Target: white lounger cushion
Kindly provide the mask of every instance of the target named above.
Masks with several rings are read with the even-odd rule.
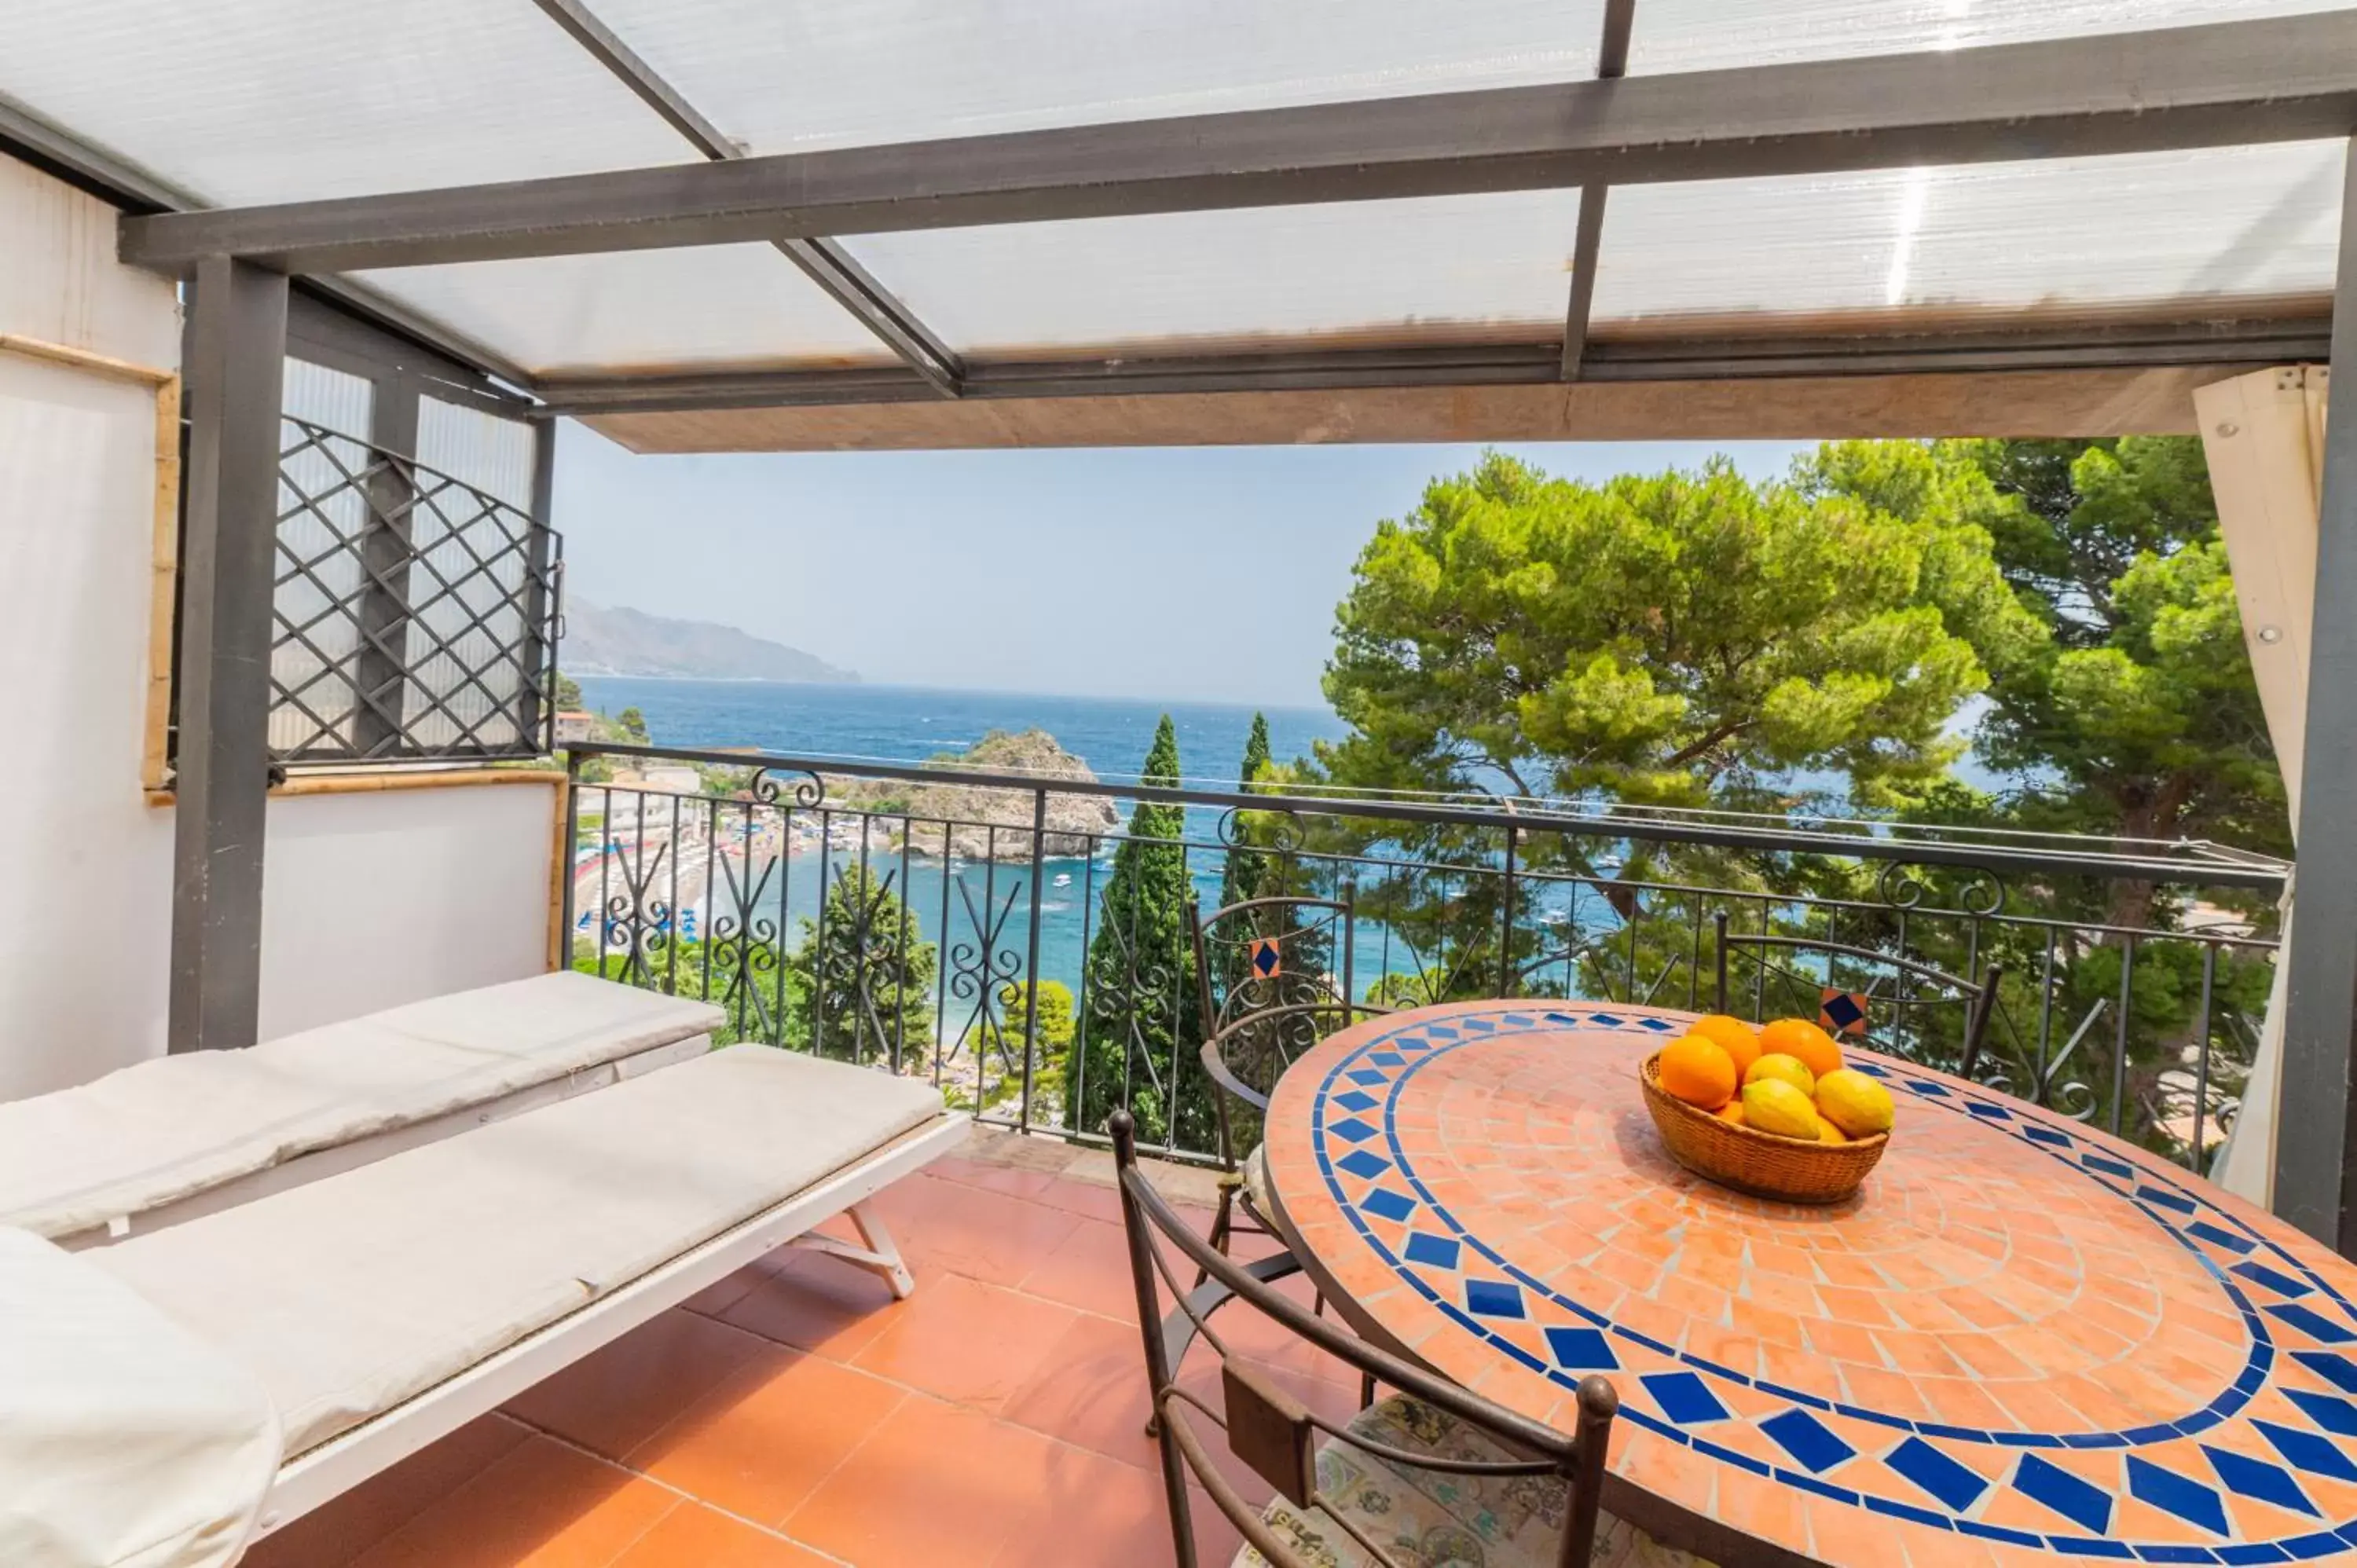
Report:
[[[0,1105],[0,1223],[61,1237],[156,1208],[307,1154],[422,1122],[717,1028],[726,1017],[717,1007],[565,972],[435,998],[235,1050],[151,1058],[74,1089]]]
[[[85,1255],[254,1373],[271,1393],[294,1455],[381,1413],[795,1194],[944,1112],[931,1085],[762,1046],[739,1046]]]
[[[253,1376],[89,1262],[23,1230],[0,1230],[0,1561],[12,1568],[214,1568],[236,1560],[281,1461],[279,1426],[269,1399]]]

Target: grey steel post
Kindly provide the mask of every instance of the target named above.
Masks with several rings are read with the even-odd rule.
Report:
[[[1514,953],[1512,942],[1517,873],[1519,829],[1510,822],[1505,830],[1504,868],[1500,928],[1501,952],[1499,957],[1498,994],[1501,999],[1512,999],[1515,993]]]
[[[2352,1165],[2352,1040],[2357,1040],[2357,409],[2329,423],[2319,517],[2298,844],[2298,909],[2290,937],[2274,1202],[2277,1215],[2347,1255],[2357,1255],[2357,1172]],[[2352,142],[2344,190],[2331,347],[2335,377],[2357,380],[2357,140]]]
[[[531,501],[530,536],[522,606],[522,655],[518,707],[520,726],[527,736],[538,736],[543,749],[554,750],[554,683],[562,627],[561,561],[554,560],[553,497],[557,421],[553,417],[533,420],[534,456]]]
[[[373,757],[397,750],[403,738],[407,683],[406,631],[415,486],[411,466],[417,444],[419,393],[414,379],[395,370],[373,380],[369,444],[375,449],[366,498],[369,511],[361,553],[364,573],[360,625],[361,644],[355,658],[357,698],[353,714],[354,743],[361,756]]]
[[[199,262],[186,373],[192,418],[179,630],[178,725],[168,1044],[174,1053],[253,1044],[258,1025],[264,828],[269,776],[268,722],[283,371],[288,286],[285,274],[224,256]]]
[[[1019,1126],[1028,1131],[1030,1124],[1035,1059],[1037,1055],[1039,988],[1048,791],[1043,788],[1035,789],[1026,972],[1027,1013]]]

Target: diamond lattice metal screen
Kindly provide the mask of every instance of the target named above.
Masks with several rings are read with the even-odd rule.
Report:
[[[551,749],[560,553],[555,534],[522,506],[449,475],[302,418],[284,418],[274,609],[272,752],[283,763],[535,756]]]

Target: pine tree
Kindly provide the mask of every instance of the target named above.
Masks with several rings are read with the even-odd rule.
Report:
[[[1209,1086],[1189,1039],[1196,1009],[1185,906],[1189,886],[1183,836],[1186,813],[1181,806],[1141,801],[1135,807],[1101,899],[1087,963],[1083,1046],[1077,1053],[1082,1069],[1066,1082],[1067,1126],[1098,1131],[1114,1110],[1127,1106],[1137,1118],[1141,1137],[1153,1144],[1170,1140],[1198,1149],[1211,1147],[1213,1114]],[[1176,789],[1181,781],[1175,725],[1164,714],[1141,771],[1142,783]]]

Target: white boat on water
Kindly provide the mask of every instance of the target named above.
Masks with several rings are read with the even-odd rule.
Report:
[[[1051,886],[1059,888],[1071,886],[1073,880],[1072,875],[1067,873],[1060,873],[1052,877]]]

